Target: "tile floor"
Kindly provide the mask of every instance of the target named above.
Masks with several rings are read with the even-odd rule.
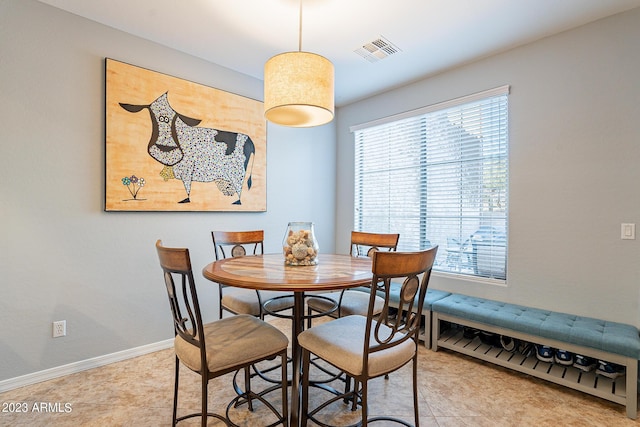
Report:
[[[491,426],[640,426],[640,421],[628,420],[624,406],[616,404],[445,350],[434,352],[421,347],[419,358],[419,391],[420,425],[424,427]],[[174,358],[172,350],[164,350],[147,355],[13,390],[0,394],[0,426],[136,426],[169,426],[171,421]],[[412,421],[410,384],[411,372],[408,366],[386,379],[375,379],[371,386],[371,413],[391,414]],[[179,414],[199,409],[199,377],[185,369],[181,371],[181,398],[179,402]],[[210,383],[209,400],[210,410],[223,411],[233,394],[229,375]],[[253,414],[242,408],[231,415],[234,420],[244,426],[262,426],[269,417],[262,405],[257,405]],[[353,414],[340,402],[325,416],[335,422],[353,421]],[[1,412],[8,403],[26,402],[27,413]],[[273,323],[286,332],[289,327],[279,319]],[[184,427],[199,425],[198,419],[182,422]],[[54,412],[36,411],[41,402]],[[222,426],[221,422],[211,419],[209,426]],[[317,398],[322,391],[314,390],[313,398]]]

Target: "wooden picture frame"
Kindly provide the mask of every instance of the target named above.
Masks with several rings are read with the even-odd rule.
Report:
[[[266,211],[266,121],[263,116],[263,102],[185,80],[106,58],[106,102],[105,211]]]

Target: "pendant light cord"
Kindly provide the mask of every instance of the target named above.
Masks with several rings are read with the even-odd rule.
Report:
[[[302,0],[300,0],[299,15],[299,50],[297,51],[301,52],[302,42]]]

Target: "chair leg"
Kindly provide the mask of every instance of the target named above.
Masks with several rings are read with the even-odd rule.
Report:
[[[359,383],[357,380],[354,380],[353,392],[352,397],[352,406],[351,410],[353,411],[357,411],[358,397],[357,391]]]
[[[288,380],[287,371],[288,359],[286,351],[281,357],[281,363],[282,367],[281,371],[282,383],[282,407],[283,427],[289,427],[288,401]]]
[[[253,408],[251,394],[251,384],[250,379],[251,375],[250,370],[250,366],[248,366],[244,368],[245,385],[245,390],[248,406],[248,410],[253,412]]]
[[[346,396],[349,391],[350,391],[351,383],[351,376],[350,376],[345,373],[345,387],[344,391],[345,397],[343,400],[344,403],[347,404],[349,403],[349,398]]]
[[[201,421],[201,426],[206,427],[208,419],[207,420],[208,408],[208,381],[206,377],[206,373],[202,372],[201,374],[202,388],[201,386],[202,399],[201,408],[202,406]]]
[[[177,403],[178,399],[179,379],[179,368],[180,362],[177,356],[175,358],[175,365],[174,394],[173,404],[172,417],[172,426],[175,427],[177,423]]]
[[[417,352],[413,359],[413,387],[414,419],[415,427],[419,427],[419,417],[418,400],[417,377]]]
[[[364,379],[362,382],[362,390],[361,403],[362,427],[366,427],[368,424],[368,379]]]
[[[310,372],[309,374],[310,364],[310,352],[304,348],[302,351],[302,381],[301,400],[302,400],[300,413],[299,416],[300,420],[300,424],[302,427],[306,427],[308,422],[308,411],[309,389],[309,380]]]

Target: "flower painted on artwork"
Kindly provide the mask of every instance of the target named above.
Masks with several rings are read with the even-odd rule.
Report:
[[[145,184],[145,178],[139,178],[134,175],[129,176],[131,177],[122,177],[122,184],[127,187],[127,188],[134,199],[138,199],[137,198],[138,193]]]

